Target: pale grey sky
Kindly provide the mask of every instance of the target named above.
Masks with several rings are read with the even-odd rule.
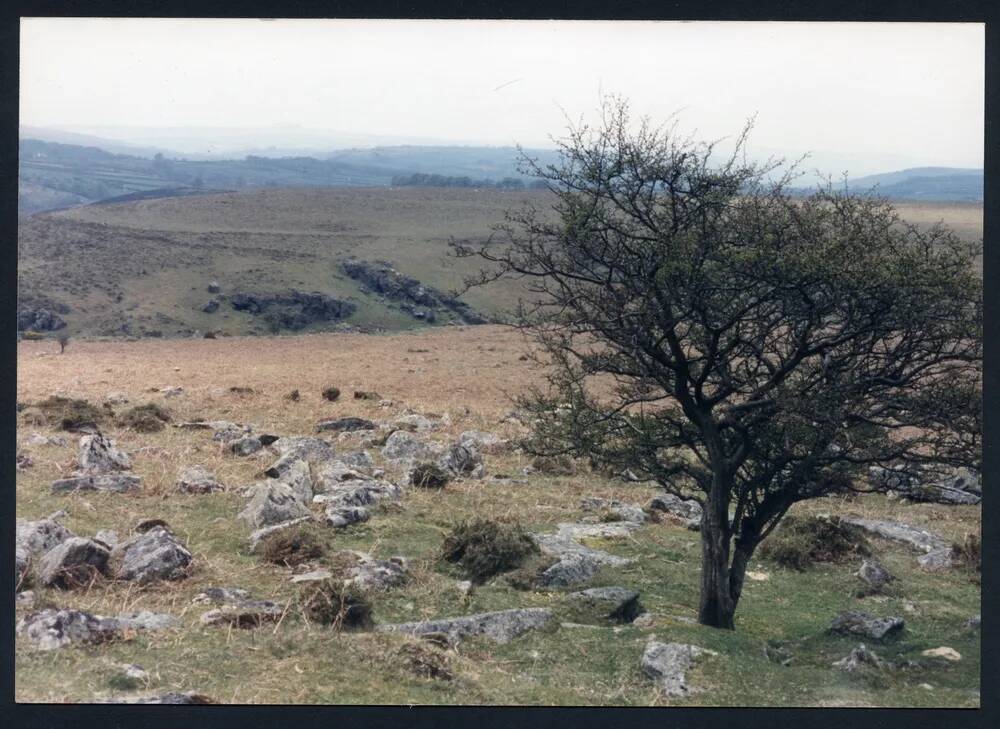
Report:
[[[324,131],[500,145],[548,146],[547,137],[565,130],[563,110],[574,118],[594,112],[601,92],[625,95],[637,112],[661,118],[679,110],[682,127],[709,139],[735,133],[750,114],[759,114],[751,145],[762,152],[795,155],[812,150],[820,162],[830,159],[857,174],[914,165],[983,166],[984,32],[983,24],[501,21],[321,20],[23,19],[21,49],[21,124],[82,129],[117,127],[116,136],[151,139],[149,130],[124,130],[120,127],[272,127],[270,139],[320,137]]]

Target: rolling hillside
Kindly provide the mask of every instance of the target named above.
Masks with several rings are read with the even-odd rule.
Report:
[[[545,207],[548,192],[411,187],[391,189],[342,187],[271,189],[162,198],[93,205],[35,215],[21,221],[19,228],[19,294],[23,305],[57,313],[73,336],[189,336],[195,333],[245,334],[340,329],[397,330],[489,319],[514,303],[523,292],[507,284],[473,290],[454,302],[449,295],[478,264],[449,257],[449,238],[483,239],[508,209],[529,202]],[[982,237],[981,204],[903,203],[898,206],[904,217],[923,226],[942,220],[969,240]],[[52,328],[53,321],[25,315],[23,329]],[[207,291],[213,280],[219,283],[219,293]]]

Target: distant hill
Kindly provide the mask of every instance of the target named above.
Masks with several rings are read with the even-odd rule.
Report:
[[[982,169],[941,167],[919,167],[849,179],[847,184],[849,189],[858,193],[873,190],[880,195],[894,200],[940,202],[983,202],[984,177]],[[799,193],[808,194],[812,188],[798,188]]]

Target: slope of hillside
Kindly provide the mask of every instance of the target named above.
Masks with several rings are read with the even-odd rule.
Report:
[[[878,193],[891,199],[976,202],[983,200],[983,170],[945,167],[921,167],[868,176],[850,180],[849,185],[854,189],[863,189],[876,188]]]
[[[418,188],[397,189],[309,188],[264,190],[89,206],[32,216],[19,227],[19,296],[69,306],[70,311],[62,316],[73,335],[153,335],[180,336],[209,331],[233,334],[350,328],[399,330],[427,324],[469,323],[460,306],[449,304],[446,292],[457,287],[476,264],[449,257],[449,238],[483,238],[508,208],[547,193]],[[349,276],[342,265],[350,259],[389,262],[399,274],[387,289]],[[516,302],[517,288],[496,288],[471,291],[461,299],[485,317]],[[316,299],[323,312],[301,319],[302,295],[314,293],[351,305],[347,308]],[[320,315],[352,308],[351,314],[324,319]],[[230,298],[237,294],[257,296],[257,302]],[[428,298],[407,277],[432,290]],[[221,286],[218,295],[207,290],[214,280]]]

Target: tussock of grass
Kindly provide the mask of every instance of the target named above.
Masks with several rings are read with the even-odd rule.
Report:
[[[312,532],[301,529],[294,529],[280,531],[268,536],[263,540],[261,549],[262,557],[265,561],[275,564],[292,567],[314,559],[321,558],[325,553],[325,547]]]
[[[338,400],[341,393],[339,388],[330,386],[324,389],[321,394],[324,399],[332,402]],[[296,389],[295,394],[296,396],[291,399],[298,400],[298,392]]]
[[[450,476],[443,469],[432,463],[421,463],[414,468],[411,475],[411,484],[416,487],[434,489],[439,489],[444,487],[450,481]]]
[[[121,425],[137,432],[146,433],[161,431],[172,418],[171,411],[155,403],[147,403],[130,408],[119,418]]]
[[[759,548],[760,557],[783,567],[799,570],[807,569],[816,563],[839,562],[861,556],[871,556],[871,547],[858,527],[841,522],[839,518],[787,516]]]
[[[355,588],[346,586],[340,579],[329,579],[324,581],[307,583],[300,589],[299,602],[305,617],[311,622],[333,627],[338,630],[370,630],[374,625],[371,603],[365,594]]]
[[[63,430],[71,431],[85,425],[97,425],[105,420],[107,413],[86,400],[69,398],[53,395],[35,404],[35,408],[42,414],[47,424],[59,427]]]
[[[441,551],[441,559],[447,562],[459,564],[468,579],[477,584],[482,584],[495,575],[517,568],[530,556],[539,552],[537,545],[521,527],[483,519],[458,523],[445,539]]]
[[[959,568],[973,573],[972,581],[976,584],[980,584],[981,576],[981,540],[979,534],[969,532],[961,543],[953,543],[952,548],[952,560],[954,565]]]
[[[540,473],[555,476],[568,476],[575,475],[578,469],[576,464],[571,457],[564,455],[557,455],[555,456],[538,456],[533,459],[531,463],[532,468]]]

